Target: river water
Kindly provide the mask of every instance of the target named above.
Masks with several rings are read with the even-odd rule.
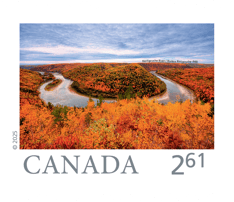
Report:
[[[179,84],[176,82],[166,78],[152,71],[153,72],[149,72],[159,78],[166,84],[167,90],[162,96],[155,96],[148,99],[155,99],[155,98],[157,99],[159,103],[167,104],[169,102],[174,103],[177,101],[185,101],[188,99],[192,102],[194,102],[196,99],[194,92],[186,87],[185,87],[180,84]]]
[[[72,106],[81,107],[86,107],[89,100],[89,97],[79,94],[76,93],[71,91],[69,87],[72,83],[73,81],[70,80],[65,78],[61,74],[57,73],[53,73],[56,78],[57,79],[61,79],[62,83],[52,91],[45,91],[45,88],[47,84],[48,84],[53,81],[44,83],[39,89],[40,93],[40,97],[47,103],[49,102],[55,105],[59,104],[74,107]],[[155,96],[148,99],[150,100],[155,99],[160,103],[166,104],[169,102],[184,101],[188,99],[189,99],[194,102],[195,98],[195,97],[193,92],[187,88],[175,82],[168,79],[166,79],[160,76],[154,72],[149,72],[151,73],[159,78],[166,83],[167,90],[164,94],[160,96]],[[104,102],[114,102],[117,100],[111,99],[105,99]],[[94,98],[91,99],[97,104],[98,99]]]

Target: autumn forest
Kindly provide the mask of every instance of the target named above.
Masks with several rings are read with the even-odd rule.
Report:
[[[171,63],[94,63],[90,64],[80,63],[66,64],[40,65],[29,69],[24,69],[20,68],[20,148],[23,149],[214,149],[214,66],[201,64],[194,65]],[[71,80],[71,84],[68,88],[73,92],[90,98],[85,107],[68,106],[57,104],[56,105],[41,99],[39,88],[46,83],[45,91],[52,92],[60,87],[64,81],[55,77],[55,72],[60,74],[65,78]],[[167,92],[167,86],[162,80],[150,73],[155,72],[164,78],[179,84],[192,91],[196,97],[195,101],[188,100],[182,101],[179,99],[173,103],[162,104],[157,99],[148,99],[154,96],[161,96]],[[109,103],[105,102],[105,98],[110,98],[116,101]],[[93,99],[99,99],[96,105]]]

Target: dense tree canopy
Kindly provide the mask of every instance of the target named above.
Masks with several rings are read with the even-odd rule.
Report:
[[[166,84],[159,79],[151,74],[138,64],[132,64],[113,66],[109,64],[94,64],[92,65],[79,67],[68,71],[63,72],[64,76],[74,81],[72,87],[76,89],[77,91],[82,93],[89,94],[94,97],[102,96],[105,97],[118,97],[118,95],[125,94],[126,91],[131,88],[131,93],[132,93],[140,97],[147,96],[152,96],[161,93],[166,90]]]

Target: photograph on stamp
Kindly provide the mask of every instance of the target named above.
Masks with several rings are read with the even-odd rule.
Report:
[[[20,23],[20,28],[20,149],[214,149],[214,23],[180,23],[122,24],[52,24]]]

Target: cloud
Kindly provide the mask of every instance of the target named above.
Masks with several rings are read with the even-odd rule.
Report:
[[[193,57],[193,59],[202,59],[214,62],[214,24],[186,24],[181,24],[20,24],[20,61],[65,61],[63,62],[81,60],[85,61],[90,60],[114,60],[124,58],[128,59],[145,58],[167,57],[167,59],[172,59],[176,57],[180,57],[186,59]]]
[[[22,61],[19,63],[24,64],[49,64],[66,63],[98,63],[102,62],[113,63],[137,63],[142,61],[142,59],[149,59],[147,58],[138,58],[134,59],[106,59],[102,60],[104,59],[86,60],[78,60],[62,61]]]
[[[103,54],[103,53],[107,54],[120,55],[129,55],[138,54],[142,53],[139,51],[129,50],[127,49],[119,50],[108,48],[89,47],[85,48],[81,48],[65,46],[59,45],[60,46],[52,47],[36,47],[22,48],[19,50],[24,51],[29,51],[34,52],[47,53],[55,55],[67,55],[65,54],[89,53]]]

